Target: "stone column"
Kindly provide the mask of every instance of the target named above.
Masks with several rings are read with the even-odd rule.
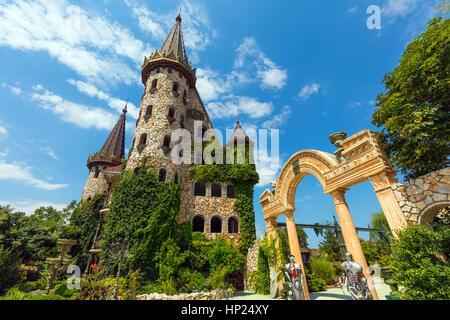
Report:
[[[306,278],[304,274],[305,270],[301,254],[300,244],[299,244],[297,232],[293,215],[293,212],[289,212],[285,214],[286,218],[286,227],[288,235],[291,254],[295,255],[295,262],[301,265],[303,272],[304,277],[303,282],[303,293],[305,300],[310,300],[309,292],[307,287]]]
[[[383,172],[370,178],[371,180],[380,204],[391,229],[395,237],[395,232],[407,226],[406,220],[402,211],[398,203],[394,193],[390,186],[398,182],[395,178],[395,173],[387,172]]]
[[[361,265],[363,272],[364,276],[366,277],[369,288],[374,300],[378,300],[378,296],[374,286],[362,248],[345,198],[345,189],[339,189],[331,192],[330,194],[333,198],[338,217],[345,243],[347,252],[351,253],[353,257],[354,261]]]
[[[266,234],[268,238],[272,238],[273,237],[276,226],[277,226],[276,217],[268,217],[270,218],[265,218],[266,226]]]

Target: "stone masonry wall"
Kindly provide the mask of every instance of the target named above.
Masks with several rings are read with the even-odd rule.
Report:
[[[247,259],[247,280],[251,273],[257,270],[258,262],[258,260],[259,248],[265,238],[261,238],[263,237],[256,239],[252,247],[248,250]],[[252,284],[247,281],[246,282],[246,290],[254,291],[255,289]]]
[[[109,190],[109,186],[108,182],[104,179],[103,169],[99,166],[100,174],[99,172],[98,178],[94,178],[96,170],[94,165],[90,172],[86,183],[82,194],[82,200],[86,200],[95,196],[96,194],[106,192]]]
[[[450,167],[445,168],[422,176],[402,183],[398,183],[391,186],[393,190],[399,205],[407,221],[414,224],[421,223],[421,218],[430,208],[438,206],[445,207],[446,205],[450,205]]]

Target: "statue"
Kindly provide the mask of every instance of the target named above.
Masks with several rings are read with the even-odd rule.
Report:
[[[290,263],[285,265],[286,269],[284,274],[287,279],[289,288],[287,294],[287,300],[304,300],[303,293],[303,271],[300,264],[295,263],[294,259],[294,255],[291,254],[288,256]]]
[[[353,259],[351,253],[345,253],[347,261],[343,262],[341,265],[343,272],[340,278],[341,282],[341,289],[347,279],[347,288],[353,300],[372,300],[372,296],[368,287],[367,281],[365,277],[362,272],[362,267],[357,263]]]

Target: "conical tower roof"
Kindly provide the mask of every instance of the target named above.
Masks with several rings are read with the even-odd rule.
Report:
[[[235,128],[233,133],[229,140],[228,140],[226,145],[228,146],[232,146],[234,144],[234,140],[237,139],[237,144],[240,144],[244,142],[244,144],[247,140],[251,149],[253,148],[255,143],[254,142],[245,132],[243,128],[242,128],[240,124],[239,117],[237,117]]]
[[[100,151],[94,154],[90,155],[87,164],[90,169],[94,163],[104,163],[116,165],[120,164],[122,160],[125,156],[125,127],[126,121],[127,105],[126,105],[121,115]]]
[[[160,50],[157,50],[151,54],[149,58],[145,57],[141,73],[144,86],[151,70],[158,66],[170,66],[184,73],[188,79],[192,87],[194,86],[196,80],[195,71],[189,62],[186,54],[182,29],[181,24],[182,21],[181,14],[177,14],[176,21],[163,44]]]

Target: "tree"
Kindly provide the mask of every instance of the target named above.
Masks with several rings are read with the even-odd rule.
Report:
[[[304,230],[300,227],[297,227],[297,234],[300,245],[302,244],[306,247],[308,247],[308,242],[307,240],[308,236]]]
[[[408,178],[413,178],[446,167],[448,163],[448,156],[450,152],[450,123],[449,118],[450,92],[449,88],[450,52],[450,20],[442,17],[432,19],[428,24],[427,29],[408,45],[397,68],[393,71],[386,74],[382,80],[387,91],[377,97],[376,109],[372,117],[372,123],[378,127],[382,127],[381,139],[388,155],[395,167],[399,169]]]
[[[390,254],[390,242],[388,234],[382,234],[375,232],[370,233],[371,238],[376,239],[376,245],[378,249],[378,253],[383,254]],[[375,229],[379,229],[383,230],[390,231],[390,227],[384,214],[384,212],[380,211],[382,212],[372,213],[372,218],[370,224],[371,228]]]
[[[450,250],[450,228],[442,228],[437,231],[432,231],[421,225],[414,225],[398,232],[398,239],[394,240],[393,251],[392,272],[392,276],[397,285],[405,288],[400,293],[401,298],[407,300],[446,300],[450,299],[450,266],[448,262]]]
[[[343,257],[342,258],[341,249],[341,245],[335,230],[327,229],[326,229],[323,235],[324,241],[319,242],[319,248],[321,252],[325,252],[328,256],[331,261],[341,261]],[[336,227],[338,227],[337,223],[336,221],[333,225]],[[331,223],[327,222],[323,223],[326,224],[331,225]]]

